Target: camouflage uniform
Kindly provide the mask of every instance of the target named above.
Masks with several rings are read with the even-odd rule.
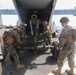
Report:
[[[26,34],[27,36],[26,31],[26,26],[22,24],[20,27],[20,29],[19,34],[22,41],[24,44],[26,41]]]
[[[5,42],[7,41],[3,41],[4,45],[3,43],[2,53],[3,51],[4,60],[8,52],[14,59],[16,64],[20,64],[19,57],[14,46],[16,45],[9,45]],[[18,42],[20,44],[22,44],[22,42],[19,36],[18,31],[17,29],[12,29],[11,31],[10,29],[10,33],[9,36],[13,37],[17,43]]]
[[[43,21],[44,29],[44,33],[46,33],[48,40],[50,44],[51,45],[52,45],[51,41],[53,40],[51,40],[52,36],[52,30],[50,26],[51,25],[48,25],[47,21]]]
[[[68,58],[68,63],[70,68],[74,68],[74,59],[75,47],[74,40],[73,40],[71,32],[68,30],[73,29],[69,26],[65,26],[67,27],[64,27],[60,35],[58,47],[61,48],[62,46],[62,49],[60,51],[57,63],[58,63],[58,67],[62,67],[63,66],[63,62],[66,57]],[[69,32],[68,33],[68,31],[69,31]]]

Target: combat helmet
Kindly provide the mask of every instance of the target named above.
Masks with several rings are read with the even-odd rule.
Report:
[[[69,22],[69,19],[66,17],[62,17],[60,20],[61,24],[63,22]]]

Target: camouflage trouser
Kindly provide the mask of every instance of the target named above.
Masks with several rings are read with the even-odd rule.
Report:
[[[3,46],[2,51],[4,58],[4,60],[8,52],[14,59],[17,66],[18,63],[19,64],[20,64],[19,57],[17,53],[15,48],[13,47],[15,46],[10,46],[6,44],[4,44],[4,48]]]
[[[74,68],[74,59],[75,51],[75,47],[74,43],[66,45],[65,45],[61,51],[60,49],[60,51],[57,63],[58,65],[58,67],[62,67],[63,66],[63,62],[66,57],[67,57],[69,66],[70,68]]]

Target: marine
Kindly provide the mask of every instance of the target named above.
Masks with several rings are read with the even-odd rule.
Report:
[[[19,28],[19,34],[22,41],[24,44],[26,41],[27,34],[26,31],[26,26],[28,25],[22,22]]]
[[[51,41],[52,37],[52,30],[50,26],[47,21],[43,21],[42,23],[44,27],[44,33],[46,33],[46,35],[47,35],[50,46],[52,45],[52,39]]]
[[[6,31],[4,33],[2,37],[3,39],[3,44],[2,51],[4,59],[3,61],[4,61],[6,56],[8,53],[14,58],[17,70],[18,69],[20,69],[24,67],[24,65],[20,64],[20,62],[18,54],[16,51],[15,47],[16,43],[20,43],[18,44],[22,45],[22,42],[19,35],[18,30],[17,28],[13,28],[13,29]]]
[[[53,69],[53,71],[52,72],[56,74],[61,75],[61,70],[63,66],[63,62],[67,56],[67,58],[69,67],[70,67],[70,70],[66,69],[65,72],[66,72],[70,75],[74,75],[74,62],[75,48],[75,43],[73,42],[75,42],[72,35],[70,29],[71,31],[72,27],[68,25],[69,19],[66,17],[62,17],[60,20],[61,25],[65,28],[62,29],[62,31],[59,38],[59,42],[57,48],[57,49],[61,51],[59,51],[59,56],[57,61],[57,65],[58,67]]]

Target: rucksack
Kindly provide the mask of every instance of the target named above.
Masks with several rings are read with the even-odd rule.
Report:
[[[5,42],[7,36],[9,35],[9,31],[4,31],[3,36],[2,34],[2,38]]]
[[[76,29],[71,29],[71,31],[74,42],[76,41]]]
[[[4,41],[9,45],[13,45],[15,42],[14,38],[10,36],[10,31],[5,31],[3,35],[2,34],[3,41]]]

